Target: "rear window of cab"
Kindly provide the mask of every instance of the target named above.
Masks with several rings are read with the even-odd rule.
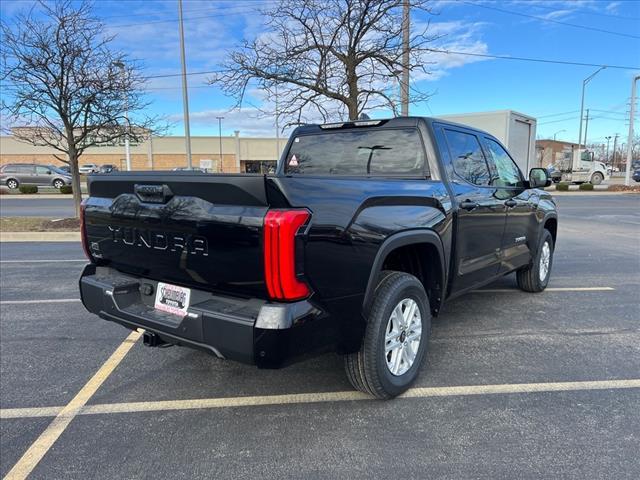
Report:
[[[291,174],[365,176],[383,176],[388,175],[425,176],[425,157],[423,145],[417,129],[413,128],[400,128],[398,129],[370,129],[339,131],[295,136],[285,158],[284,173]]]

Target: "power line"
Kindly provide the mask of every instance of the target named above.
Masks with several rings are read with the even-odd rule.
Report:
[[[480,4],[463,0],[461,0],[461,3],[476,7],[524,17],[571,27],[603,33],[630,38],[640,39],[640,36],[593,27],[570,23],[552,19],[523,13]]]
[[[580,66],[600,67],[604,64],[557,60],[544,59],[538,58],[522,57],[499,55],[495,55],[475,53],[432,48],[428,51],[443,53],[489,58],[508,60],[526,61],[544,63]],[[609,65],[605,65],[610,69],[640,70],[640,66]]]
[[[588,11],[581,9],[567,10],[576,7],[570,6],[565,7],[567,8],[557,7],[553,7],[545,6],[531,2],[527,6],[534,8],[541,9],[554,12],[560,10],[565,11],[569,14],[588,15],[596,16],[601,17],[607,17],[633,21],[640,20],[640,17],[636,17],[619,15],[612,14],[592,11]]]

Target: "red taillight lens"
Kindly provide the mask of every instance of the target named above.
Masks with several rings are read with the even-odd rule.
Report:
[[[85,222],[85,218],[86,200],[83,200],[80,207],[80,230],[82,246],[84,252],[87,258],[91,261],[92,257],[90,253],[88,242]]]
[[[295,256],[296,244],[295,237],[299,229],[310,218],[310,213],[306,210],[270,210],[264,218],[264,248],[265,280],[269,296],[273,299],[282,300],[296,300],[307,297],[310,293],[309,287],[297,278]]]

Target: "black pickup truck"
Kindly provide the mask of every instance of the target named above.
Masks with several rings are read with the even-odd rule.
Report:
[[[144,328],[144,343],[150,346],[182,345],[203,350],[218,357],[274,369],[310,355],[330,351],[344,355],[347,376],[355,388],[384,399],[403,393],[415,379],[428,347],[431,318],[441,312],[445,301],[514,271],[521,290],[538,293],[548,284],[557,230],[556,205],[549,194],[538,188],[550,184],[545,169],[532,169],[527,180],[502,144],[486,132],[434,119],[409,117],[393,119],[301,126],[292,133],[275,175],[220,175],[185,172],[121,172],[89,178],[89,197],[83,204],[82,244],[90,261],[80,279],[81,299],[89,311],[131,329]]]

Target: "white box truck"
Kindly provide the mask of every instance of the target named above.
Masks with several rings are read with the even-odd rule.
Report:
[[[527,175],[531,168],[538,167],[536,159],[535,145],[536,131],[536,118],[510,110],[501,110],[486,112],[440,115],[436,117],[484,130],[496,137],[506,146],[523,173]]]

